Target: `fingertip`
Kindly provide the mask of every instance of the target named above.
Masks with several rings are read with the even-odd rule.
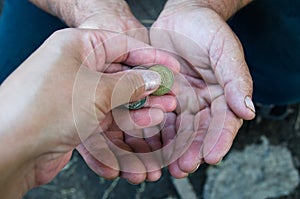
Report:
[[[216,156],[210,155],[209,155],[204,158],[204,159],[207,164],[213,165],[217,165],[222,161],[223,157]]]
[[[164,100],[166,104],[166,109],[164,109],[168,112],[174,111],[176,109],[177,105],[177,101],[175,97],[171,95],[166,95],[164,99]]]
[[[219,139],[218,143],[216,143],[215,147],[211,148],[204,147],[202,153],[204,161],[205,162],[208,164],[215,165],[219,163],[228,152],[229,151],[232,144],[232,142],[231,138],[226,138],[226,136],[224,137]]]
[[[254,119],[256,115],[255,111],[252,111],[254,110],[248,108],[245,104],[245,103],[241,102],[239,106],[238,104],[233,105],[229,104],[229,105],[232,110],[238,117],[243,119],[246,120],[250,120]]]
[[[103,171],[100,172],[100,176],[108,180],[113,180],[117,178],[118,177],[119,177],[120,172],[117,170],[107,167],[107,168],[104,167],[100,169]]]
[[[150,182],[154,182],[159,180],[162,174],[161,170],[157,170],[157,171],[148,172],[147,175],[147,181]]]
[[[137,185],[145,181],[146,179],[146,173],[136,173],[122,172],[121,177],[127,180],[127,182],[133,185]]]
[[[202,161],[202,158],[200,158],[199,153],[199,152],[201,149],[202,144],[198,142],[195,142],[191,144],[191,145],[183,155],[179,158],[178,163],[181,170],[187,173],[191,173],[198,169]]]
[[[230,108],[238,117],[243,119],[246,120],[251,120],[255,118],[256,114],[255,107],[253,102],[250,96],[248,95],[245,96],[236,92],[234,93],[227,93],[226,100]]]
[[[185,172],[181,170],[179,166],[178,161],[176,161],[172,163],[169,166],[169,171],[171,175],[175,178],[179,179],[184,178],[188,176],[188,173]]]
[[[190,163],[192,162],[182,161],[183,160],[179,161],[179,165],[181,170],[186,173],[192,173],[196,171],[199,167],[201,163],[200,163],[198,159],[197,162],[194,162]]]

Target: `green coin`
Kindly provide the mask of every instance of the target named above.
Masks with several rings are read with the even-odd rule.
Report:
[[[147,98],[146,97],[138,101],[129,103],[125,105],[124,106],[129,109],[132,110],[136,110],[142,108],[146,102]]]
[[[151,67],[150,66],[149,70],[152,70],[159,73],[161,77],[161,84],[158,89],[154,92],[151,94],[154,95],[160,96],[165,94],[169,92],[173,86],[174,82],[174,75],[172,71],[168,68],[164,66],[160,65],[155,65]]]

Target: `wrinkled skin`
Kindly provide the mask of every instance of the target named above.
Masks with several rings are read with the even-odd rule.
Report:
[[[110,179],[120,175],[133,183],[139,183],[146,179],[150,181],[156,181],[161,175],[160,167],[170,164],[169,169],[173,176],[180,178],[195,170],[203,161],[213,164],[221,160],[228,151],[235,136],[242,123],[242,119],[250,119],[254,118],[254,113],[245,107],[244,100],[246,96],[252,97],[252,81],[243,56],[242,48],[238,40],[221,17],[212,10],[195,4],[189,7],[188,3],[175,5],[167,4],[151,30],[151,45],[170,51],[182,58],[181,62],[182,66],[181,73],[177,78],[178,86],[176,92],[180,108],[173,114],[169,114],[163,125],[126,133],[119,131],[115,132],[113,137],[106,135],[117,145],[129,151],[140,152],[148,152],[160,149],[173,141],[171,147],[183,153],[171,153],[169,148],[164,147],[163,152],[164,163],[153,163],[137,154],[133,161],[131,157],[118,163],[121,168],[115,169],[109,168],[99,162],[95,161],[87,149],[81,146],[77,148],[91,168],[100,175]],[[52,3],[51,12],[66,22],[69,26],[108,30],[121,32],[144,42],[149,43],[148,32],[133,15],[125,1],[121,0],[105,1],[90,0],[88,1],[80,1],[76,8],[72,8],[75,4],[71,1],[57,1],[60,3]],[[122,166],[132,162],[132,168],[140,168],[138,172],[118,172],[119,169],[128,170]],[[114,72],[125,69],[111,66],[105,72]],[[174,109],[175,104],[167,100],[163,102],[157,102],[171,105],[166,111]],[[108,127],[108,132],[116,127]],[[184,143],[193,138],[193,142]],[[68,10],[68,12],[61,12],[61,10]],[[175,139],[175,135],[182,135]],[[38,4],[43,1],[34,1]],[[138,136],[143,134],[142,139]]]
[[[179,63],[169,54],[157,50],[144,43],[127,36],[107,31],[67,29],[55,33],[10,76],[1,86],[0,94],[3,99],[0,103],[2,110],[0,117],[2,127],[0,132],[1,144],[0,150],[5,152],[1,160],[0,169],[2,176],[0,193],[7,194],[17,194],[26,192],[30,188],[46,183],[53,179],[69,160],[72,152],[76,147],[81,150],[88,164],[100,174],[107,168],[99,163],[97,158],[103,158],[109,165],[108,173],[102,174],[112,178],[119,174],[119,162],[130,160],[122,169],[130,171],[133,165],[141,174],[136,175],[132,174],[128,177],[133,183],[146,178],[144,165],[136,156],[128,154],[112,153],[108,146],[110,142],[102,134],[106,133],[112,137],[117,136],[121,128],[129,131],[159,124],[164,118],[164,111],[174,109],[167,102],[176,106],[175,98],[171,96],[157,97],[150,97],[145,108],[130,112],[123,108],[118,108],[120,105],[143,98],[158,88],[160,81],[160,76],[156,74],[159,80],[151,90],[145,90],[144,71],[126,71],[114,73],[103,73],[108,66],[121,69],[125,65],[135,65],[162,64],[168,66],[175,71],[179,71]],[[124,122],[118,124],[118,129],[115,124],[118,120]],[[101,168],[101,172],[96,170],[99,164]],[[123,141],[113,140],[121,145]],[[14,147],[10,147],[13,142]],[[87,153],[86,148],[90,149]]]
[[[135,18],[131,12],[129,7],[126,2],[122,0],[104,1],[93,0],[83,1],[79,1],[76,6],[73,1],[63,1],[49,0],[50,7],[44,3],[47,1],[36,1],[32,0],[32,2],[45,10],[62,19],[68,25],[72,27],[107,30],[128,35],[136,39],[145,43],[149,43],[149,38],[147,29]],[[147,160],[141,161],[142,158],[132,153],[126,159],[124,154],[121,163],[121,159],[116,166],[108,166],[95,159],[88,149],[83,145],[76,148],[83,157],[91,169],[95,171],[99,175],[107,179],[112,179],[120,176],[135,184],[143,182],[146,178],[149,181],[155,181],[159,179],[161,175],[161,164]],[[157,135],[146,141],[138,135],[143,135],[142,129],[137,132],[126,132],[118,130],[116,126],[110,126],[102,124],[107,127],[106,135],[114,144],[127,151],[142,152],[150,152],[161,147],[160,135]],[[150,103],[158,107],[163,108],[165,112],[172,111],[176,108],[176,103],[171,95],[163,98],[159,97],[153,98]],[[120,67],[112,65],[105,69],[106,74],[128,69],[128,67]],[[108,151],[104,158],[113,152],[108,147],[104,150],[103,140],[99,140],[99,145],[103,151]],[[140,123],[144,123],[142,117],[145,114],[134,114],[136,120],[141,120]],[[123,151],[117,152],[115,149],[114,153],[123,153]],[[113,135],[108,133],[113,131]]]
[[[179,178],[184,177],[189,173],[195,171],[202,162],[206,162],[210,164],[215,164],[221,161],[230,148],[239,128],[242,126],[242,119],[253,119],[255,113],[245,105],[245,101],[246,96],[252,97],[252,80],[245,62],[242,48],[240,42],[222,18],[211,9],[193,5],[193,6],[186,5],[170,6],[167,5],[157,20],[152,27],[150,33],[151,45],[159,48],[166,49],[178,55],[181,65],[181,78],[177,79],[178,89],[177,93],[178,103],[178,107],[175,113],[168,114],[167,122],[165,127],[162,131],[164,146],[173,141],[174,152],[165,154],[170,160],[169,170],[173,176]]]

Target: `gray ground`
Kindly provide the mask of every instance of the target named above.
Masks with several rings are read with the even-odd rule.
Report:
[[[94,174],[86,165],[80,156],[75,152],[70,163],[51,183],[36,189],[30,191],[23,199],[38,199],[42,198],[61,199],[70,199],[119,198],[125,199],[140,198],[158,199],[169,198],[182,198],[187,199],[187,193],[191,199],[196,198],[203,198],[204,189],[205,183],[210,183],[212,178],[210,173],[211,167],[207,165],[202,165],[196,172],[192,174],[184,181],[175,181],[165,169],[163,176],[158,182],[152,183],[145,182],[140,185],[134,185],[128,184],[124,179],[117,179],[113,181],[108,181],[101,178]],[[284,147],[291,155],[291,165],[285,167],[281,167],[280,172],[283,175],[290,172],[291,167],[295,167],[299,173],[300,171],[300,105],[296,105],[292,108],[292,112],[288,118],[282,121],[270,121],[259,118],[250,122],[245,122],[234,143],[231,153],[236,153],[239,151],[243,151],[251,145],[256,144],[262,144],[261,137],[264,136],[269,140],[269,144],[273,146]],[[155,20],[165,1],[157,0],[145,0],[137,4],[135,0],[128,0],[134,12],[141,21],[146,25],[150,25],[153,20]],[[225,172],[225,179],[236,184],[239,188],[233,195],[240,194],[242,199],[244,191],[254,187],[242,187],[242,183],[248,186],[246,177],[242,179],[243,183],[237,182],[233,180],[234,176],[230,171],[227,176]],[[298,187],[290,192],[272,197],[274,199],[300,199],[300,184]],[[221,183],[218,189],[224,190],[224,194],[217,197],[225,196],[226,188]],[[230,164],[228,155],[228,161],[225,157],[223,173],[226,169],[225,166]],[[259,179],[263,183],[269,176],[263,176]],[[284,183],[278,176],[278,182]],[[270,164],[276,164],[272,160]]]

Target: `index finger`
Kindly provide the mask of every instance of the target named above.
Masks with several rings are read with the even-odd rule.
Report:
[[[100,49],[97,51],[100,52],[105,53],[105,57],[106,63],[123,63],[132,66],[136,66],[140,65],[149,66],[157,64],[163,65],[169,68],[175,72],[179,72],[180,68],[180,64],[179,63],[172,54],[166,51],[155,48],[145,43],[128,36],[120,33],[115,33],[106,31],[104,32],[99,32],[98,39],[96,40]]]

